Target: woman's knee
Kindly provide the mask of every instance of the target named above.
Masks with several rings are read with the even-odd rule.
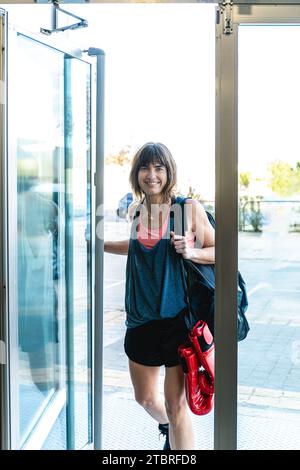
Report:
[[[146,392],[146,393],[140,392],[142,391],[136,391],[135,389],[135,401],[141,406],[145,409],[151,409],[154,405],[157,399],[157,397],[154,393],[150,394]]]
[[[165,402],[166,410],[169,420],[172,423],[176,423],[177,419],[180,419],[181,415],[187,412],[187,404],[186,400],[185,395],[183,395],[177,398],[172,398],[170,399],[166,398]]]
[[[129,366],[132,384],[134,389],[134,393],[136,402],[146,409],[151,409],[157,399],[158,393],[158,383],[160,368],[158,367],[150,367],[139,364],[129,360]]]

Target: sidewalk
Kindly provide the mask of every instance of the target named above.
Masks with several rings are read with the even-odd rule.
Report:
[[[295,380],[285,378],[285,388],[279,388],[279,380],[275,364],[281,361],[281,352],[276,346],[276,336],[273,328],[268,328],[269,334],[264,336],[264,346],[272,352],[273,362],[267,361],[263,367],[258,363],[264,353],[263,348],[256,351],[254,347],[257,335],[260,329],[266,326],[258,324],[251,324],[252,338],[239,345],[239,383],[238,436],[240,449],[300,449],[300,392],[299,365],[295,364],[294,371],[289,371]],[[147,414],[134,400],[127,364],[127,360],[123,351],[124,319],[124,311],[106,312],[105,321],[106,338],[104,352],[104,414],[103,423],[104,449],[162,449],[162,443],[158,438],[158,434],[155,423]],[[198,449],[213,449],[213,413],[202,417],[191,415],[196,432]],[[251,366],[242,364],[249,356],[253,358]],[[300,333],[300,325],[292,328],[295,335]],[[163,390],[163,367],[160,378],[160,389]],[[282,370],[278,374],[282,377]]]
[[[103,440],[103,450],[162,450],[164,440],[160,441],[156,423],[140,406],[135,403],[131,396],[124,393],[115,391],[114,393],[104,393]],[[240,405],[238,411],[238,449],[253,449],[258,450],[269,449],[295,450],[300,448],[300,428],[299,413],[275,408],[269,410],[262,406],[250,406]],[[193,425],[196,441],[196,449],[201,450],[213,449],[213,424],[214,420],[213,411],[209,414],[204,416],[192,416]]]
[[[238,403],[238,449],[300,449],[300,317],[299,313],[300,299],[300,234],[279,233],[266,230],[263,234],[239,233],[239,269],[247,282],[249,298],[249,308],[247,314],[251,329],[246,340],[239,344],[238,377],[239,388]],[[123,348],[125,312],[120,309],[105,312],[104,377],[104,449],[162,449],[162,443],[158,439],[158,434],[155,423],[139,405],[135,403],[128,373],[127,360]],[[213,413],[202,417],[192,416],[197,438],[197,449],[213,449]],[[160,379],[161,388],[163,383],[163,367]]]

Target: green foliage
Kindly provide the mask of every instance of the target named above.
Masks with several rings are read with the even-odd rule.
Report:
[[[203,206],[205,210],[209,212],[214,216],[215,210],[214,202],[205,200],[201,195],[201,194],[196,192],[196,189],[191,186],[189,186],[189,191],[188,189],[187,197],[191,198],[200,202]]]
[[[189,191],[188,189],[187,197],[200,201],[202,199],[200,194],[198,193],[196,193],[196,189],[191,186],[189,186]]]
[[[272,163],[269,168],[271,176],[270,177],[270,182],[269,186],[272,190],[272,191],[280,196],[286,197],[291,196],[296,194],[300,194],[300,162],[297,162],[295,169],[287,163],[279,160]]]
[[[263,219],[263,215],[261,209],[261,202],[264,198],[261,196],[248,196],[247,195],[239,197],[239,231],[247,231],[262,232]]]
[[[248,188],[250,184],[251,173],[249,172],[241,172],[239,175],[239,184],[241,189],[248,189]]]

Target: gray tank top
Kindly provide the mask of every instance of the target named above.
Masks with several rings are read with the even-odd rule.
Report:
[[[186,307],[186,303],[180,264],[180,256],[171,244],[170,237],[170,231],[174,229],[174,217],[175,219],[175,233],[182,233],[182,219],[173,214],[172,207],[171,209],[166,232],[163,236],[153,248],[149,249],[145,247],[138,241],[135,233],[136,227],[135,223],[132,224],[132,229],[129,247],[126,269],[126,285],[125,294],[126,324],[128,328],[132,328],[142,325],[149,321],[175,317]],[[174,202],[178,206],[185,198],[177,197]],[[137,210],[135,218],[139,216],[139,212]],[[176,210],[175,214],[179,214]]]

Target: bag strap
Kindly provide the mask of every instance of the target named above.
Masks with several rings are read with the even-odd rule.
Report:
[[[200,273],[198,269],[194,264],[194,263],[188,260],[184,260],[182,256],[180,256],[180,265],[181,273],[185,295],[185,299],[187,304],[187,312],[184,317],[185,322],[188,329],[192,329],[196,322],[196,319],[194,318],[189,294],[190,290],[190,282],[189,270],[193,270],[199,273],[203,277],[205,277],[203,272]],[[246,284],[240,272],[238,270],[238,286],[241,291],[242,296],[238,298],[238,309],[240,312],[244,319],[243,323],[246,329],[243,333],[242,337],[238,338],[238,342],[239,341],[245,338],[248,332],[249,328],[248,322],[244,314],[248,307],[248,299],[246,287]],[[186,219],[185,220],[184,206],[186,198],[182,197],[179,202],[182,208],[182,235],[184,235],[184,230]],[[215,228],[215,220],[213,216],[210,212],[206,211],[207,216],[209,221],[213,228]],[[207,278],[207,287],[213,291],[214,289]]]
[[[181,275],[185,294],[185,298],[187,305],[187,312],[184,319],[188,329],[190,329],[194,326],[197,321],[193,314],[190,298],[189,291],[190,293],[190,271],[195,271],[197,275],[201,276],[201,278],[205,280],[207,288],[214,293],[214,287],[206,276],[202,268],[202,272],[191,260],[185,260],[180,254],[180,263]],[[177,202],[181,205],[182,211],[182,225],[181,232],[184,236],[184,229],[187,223],[185,210],[185,201],[190,198],[184,197],[177,198]],[[210,212],[206,211],[207,216],[210,223],[215,228],[215,223],[214,218]]]
[[[187,312],[184,316],[184,320],[188,330],[192,329],[196,322],[196,321],[193,315],[191,305],[189,293],[189,277],[188,272],[185,266],[185,262],[181,254],[179,260],[180,264],[180,268],[183,285],[185,295],[185,299],[187,306]],[[179,203],[181,207],[181,213],[182,217],[181,224],[181,233],[184,237],[185,232],[186,220],[186,216],[184,208],[185,201],[190,198],[184,197],[177,197],[174,203]],[[174,215],[172,212],[173,219],[174,221]],[[174,229],[174,222],[173,224],[173,231]]]

